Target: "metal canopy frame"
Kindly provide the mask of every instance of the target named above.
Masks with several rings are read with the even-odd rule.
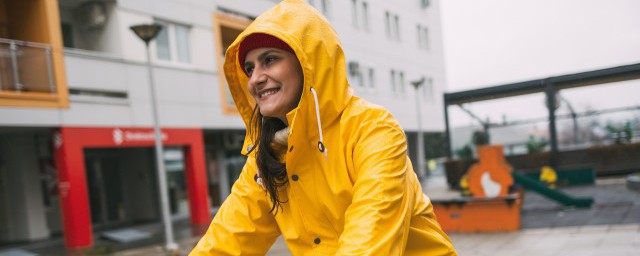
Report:
[[[448,106],[474,102],[486,101],[542,92],[546,94],[549,123],[551,154],[551,165],[555,166],[557,162],[556,158],[558,150],[556,124],[555,109],[549,106],[555,106],[556,91],[564,89],[589,86],[638,79],[640,79],[640,63],[603,69],[533,80],[502,85],[444,94],[444,104],[447,146],[447,157],[451,160],[451,142],[449,120]]]

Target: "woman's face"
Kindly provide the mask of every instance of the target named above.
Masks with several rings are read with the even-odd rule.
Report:
[[[245,59],[244,69],[249,78],[248,86],[248,90],[255,100],[258,105],[263,116],[279,118],[287,125],[286,114],[295,108],[298,104],[301,95],[303,84],[303,79],[302,70],[299,62],[295,55],[289,52],[274,48],[257,48],[248,52]]]

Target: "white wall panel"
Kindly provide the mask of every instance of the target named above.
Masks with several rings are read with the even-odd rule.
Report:
[[[139,100],[137,101],[132,101],[130,105],[131,107],[131,126],[138,127],[153,127],[152,112],[151,105],[150,101],[145,101]]]
[[[149,84],[148,74],[148,70],[146,65],[126,65],[126,73],[125,75],[127,78],[128,96],[131,104],[138,103],[143,103],[148,104],[151,100]],[[153,70],[157,73],[157,68]]]
[[[60,111],[56,109],[23,108],[18,108],[2,107],[0,110],[0,126],[58,126],[62,123]]]
[[[130,110],[128,105],[109,105],[89,103],[72,102],[70,108],[62,111],[62,121],[65,126],[129,126],[132,122]]]
[[[154,69],[154,73],[157,98],[160,105],[173,104],[200,104],[201,87],[198,82],[198,73],[190,71],[186,71],[159,67]]]
[[[200,104],[161,104],[158,108],[160,119],[160,124],[165,127],[179,127],[198,128],[202,128],[202,109]]]
[[[67,73],[68,88],[76,88],[91,89],[111,91],[127,91],[126,83],[127,77],[126,78],[125,66],[120,62],[110,61],[108,60],[89,57],[76,57],[71,54],[65,54],[65,62]]]
[[[154,0],[152,6],[152,12],[153,16],[166,20],[187,24],[191,24],[191,16],[192,10],[188,4],[180,1],[172,0]]]
[[[212,71],[211,72],[216,74],[218,70],[216,60],[215,52],[216,46],[216,42],[214,41],[213,28],[207,28],[193,27],[191,31],[191,53],[193,66],[199,69]],[[209,15],[209,22],[211,22],[211,18]]]

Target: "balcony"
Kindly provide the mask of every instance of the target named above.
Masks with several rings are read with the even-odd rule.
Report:
[[[69,108],[63,50],[62,36],[57,5],[57,0],[51,1],[34,0],[20,1],[0,0],[0,110],[5,107]]]
[[[17,95],[27,92],[32,93],[35,98],[39,93],[41,97],[54,96],[57,91],[56,87],[52,61],[52,53],[51,46],[45,44],[14,40],[4,39],[0,38],[0,93],[7,96],[13,94]]]

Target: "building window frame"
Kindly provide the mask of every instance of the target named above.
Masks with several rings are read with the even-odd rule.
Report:
[[[226,45],[223,44],[223,29],[227,30],[228,29],[237,30],[238,34],[247,28],[253,20],[250,19],[224,13],[218,12],[213,14],[213,27],[215,38],[216,58],[218,69],[218,82],[220,93],[222,109],[222,113],[226,115],[240,115],[236,108],[227,85],[226,79],[224,75],[224,70],[223,65],[225,58],[224,54],[226,51]]]
[[[359,27],[359,19],[358,2],[357,0],[351,0],[352,14],[352,24],[354,28],[358,29]]]
[[[370,31],[369,10],[369,3],[366,1],[362,1],[361,5],[362,7],[362,27],[363,27],[365,31]]]
[[[162,30],[156,39],[152,41],[153,53],[154,51],[153,57],[155,62],[176,64],[181,65],[192,65],[193,60],[192,55],[191,34],[192,36],[191,28],[190,26],[163,20],[155,20],[154,22],[163,26]],[[161,56],[161,48],[160,44],[164,41],[163,37],[166,37],[166,56]]]
[[[402,71],[398,71],[398,83],[400,90],[400,94],[403,98],[406,94],[405,87],[405,79],[404,72]]]
[[[376,91],[376,85],[375,80],[376,82],[375,75],[375,69],[373,66],[369,66],[367,69],[367,75],[369,88],[372,92]]]
[[[417,24],[417,38],[418,48],[421,49],[429,50],[430,48],[429,28],[420,24]]]
[[[431,1],[429,0],[420,0],[420,6],[423,10],[429,8],[431,4]]]
[[[399,42],[401,41],[400,24],[400,19],[398,15],[396,13],[394,16],[394,22],[395,40],[397,40]]]
[[[401,42],[400,21],[400,17],[397,14],[389,12],[390,11],[385,11],[385,25],[387,38],[399,42]]]
[[[433,79],[432,77],[428,77],[426,80],[426,82],[423,87],[422,85],[423,97],[427,100],[433,100],[435,99],[434,90],[434,84]]]
[[[395,96],[397,94],[396,77],[396,71],[393,69],[391,69],[390,72],[390,80],[392,92]]]

